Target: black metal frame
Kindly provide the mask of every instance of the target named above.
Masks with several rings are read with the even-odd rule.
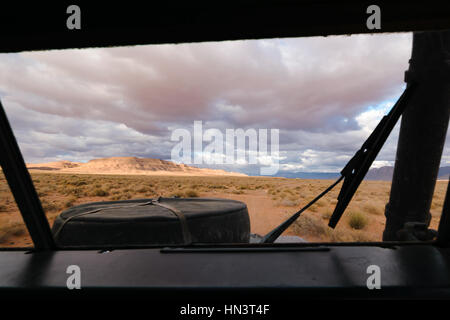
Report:
[[[177,42],[206,41],[276,37],[310,36],[339,34],[372,33],[377,31],[367,29],[363,20],[368,2],[349,1],[347,6],[340,2],[325,0],[319,2],[307,1],[272,1],[262,4],[258,1],[244,1],[240,4],[220,4],[221,8],[204,3],[177,5],[161,5],[153,9],[147,19],[133,19],[132,14],[140,16],[145,15],[140,8],[136,7],[110,6],[106,15],[103,7],[83,3],[83,12],[89,11],[90,15],[85,15],[82,31],[70,31],[65,27],[64,16],[59,15],[59,11],[65,12],[66,4],[29,4],[27,12],[23,11],[21,5],[10,8],[5,5],[0,15],[6,27],[0,29],[2,40],[0,44],[0,52],[15,52],[27,50],[120,45],[128,45]],[[0,164],[37,250],[56,249],[48,223],[17,143],[3,108],[0,103],[0,147],[3,151],[0,157]],[[404,1],[397,2],[379,1],[377,4],[383,7],[383,32],[444,29],[450,27],[450,7],[438,1],[429,0],[424,7]],[[450,220],[448,191],[440,222],[438,244],[450,246]],[[129,23],[126,28],[119,28],[112,22],[118,20]],[[50,19],[43,19],[45,14],[49,15]],[[234,23],[229,23],[231,15]],[[19,15],[22,19],[17,19],[15,15]],[[124,17],[124,9],[127,13]]]
[[[0,159],[0,163],[12,193],[34,244],[35,250],[47,250],[56,248],[47,219],[29,173],[27,169],[18,145],[8,120],[3,106],[0,100],[0,147],[2,151]]]
[[[40,307],[51,297],[52,301],[70,298],[72,303],[83,297],[98,299],[117,299],[120,306],[127,299],[136,306],[136,300],[151,294],[152,298],[142,305],[154,312],[171,313],[187,302],[246,303],[281,303],[284,309],[298,315],[299,303],[308,306],[311,299],[341,299],[336,308],[326,308],[333,312],[343,310],[342,299],[431,298],[450,298],[450,192],[448,188],[439,227],[438,239],[434,242],[403,242],[271,244],[231,245],[192,249],[124,248],[109,251],[86,248],[56,249],[50,236],[49,226],[4,111],[0,104],[0,163],[35,244],[37,252],[28,248],[0,248],[0,295],[5,294],[1,299],[26,299]],[[5,52],[162,43],[345,34],[368,32],[361,20],[361,9],[373,2],[351,1],[351,9],[334,0],[306,1],[253,1],[253,6],[244,1],[242,5],[229,5],[227,10],[216,10],[186,1],[182,9],[170,2],[170,10],[138,10],[152,15],[146,19],[136,19],[129,17],[131,28],[117,28],[116,21],[126,24],[121,10],[127,9],[128,17],[131,6],[124,9],[122,4],[111,13],[103,6],[88,19],[85,30],[77,32],[54,28],[62,21],[54,11],[66,11],[63,3],[47,5],[39,1],[32,10],[29,3],[26,11],[20,2],[16,11],[8,9],[5,2],[0,13],[0,52]],[[383,32],[449,29],[450,25],[450,8],[439,5],[433,0],[428,0],[424,7],[408,1],[376,1],[383,9]],[[76,263],[82,270],[82,290],[67,290],[66,267]],[[368,290],[366,286],[368,264],[378,264],[382,270],[382,290]],[[17,28],[7,28],[12,20]],[[50,19],[44,19],[44,14],[50,14]],[[140,288],[135,291],[129,290],[135,286]],[[281,307],[270,315],[278,314]]]
[[[438,0],[417,1],[401,0],[379,0],[375,2],[367,0],[264,0],[214,1],[199,0],[195,1],[152,1],[151,5],[140,3],[119,3],[109,2],[107,6],[99,2],[87,1],[80,4],[82,15],[81,30],[67,30],[65,10],[74,1],[43,2],[28,2],[25,11],[21,2],[3,1],[0,13],[0,52],[14,52],[38,50],[138,45],[145,44],[177,43],[288,37],[302,37],[370,33],[449,29],[450,25],[450,6],[448,1]],[[371,30],[366,27],[367,7],[375,3],[382,8],[382,30]]]

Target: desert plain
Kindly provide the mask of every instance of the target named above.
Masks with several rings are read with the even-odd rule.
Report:
[[[89,202],[162,197],[199,197],[222,198],[238,200],[247,204],[249,213],[252,233],[264,235],[306,204],[331,184],[333,180],[279,178],[275,177],[255,177],[217,171],[198,171],[184,168],[184,173],[175,167],[170,173],[166,168],[160,168],[152,174],[135,166],[131,173],[118,166],[115,171],[109,168],[108,174],[88,173],[82,170],[72,169],[70,164],[52,163],[60,168],[28,165],[31,177],[50,225],[62,211],[72,206]],[[381,241],[385,223],[384,208],[389,198],[391,182],[364,180],[350,203],[337,227],[333,229],[326,226],[336,204],[341,184],[309,208],[283,235],[297,235],[310,242],[326,242]],[[32,243],[3,173],[0,174],[0,247],[32,247]],[[448,181],[437,181],[430,211],[432,215],[430,227],[437,230],[441,213]]]

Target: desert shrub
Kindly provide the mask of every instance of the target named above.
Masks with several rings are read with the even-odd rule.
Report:
[[[115,188],[110,184],[106,184],[108,185],[105,185],[101,188],[104,189],[105,191],[109,191]]]
[[[365,212],[377,215],[382,214],[383,208],[379,206],[377,206],[371,203],[368,203],[363,206],[364,213]]]
[[[108,196],[109,194],[108,192],[102,189],[96,189],[93,191],[93,195],[96,196],[105,197],[103,196]]]
[[[288,194],[287,193],[283,191],[283,192],[279,194],[280,197],[284,199],[285,198],[286,198]]]
[[[348,222],[350,227],[357,230],[362,229],[367,225],[368,221],[367,217],[362,214],[359,212],[352,212],[350,215],[349,222]]]
[[[78,186],[87,185],[87,182],[86,182],[82,180],[78,180],[76,181],[68,181],[67,184],[75,186]]]
[[[227,189],[228,187],[224,185],[209,185],[208,188],[211,189]]]
[[[39,197],[43,197],[48,195],[48,190],[37,190],[37,194]]]
[[[315,206],[322,207],[323,207],[327,205],[327,201],[323,199],[318,200],[315,204],[317,205]]]
[[[122,192],[118,189],[112,189],[111,191],[110,189],[110,194],[115,195],[117,195],[121,193]]]
[[[75,201],[76,201],[76,198],[74,197],[72,197],[68,199],[64,204],[65,207],[68,208],[73,206]]]
[[[22,223],[19,223],[13,227],[11,231],[10,231],[12,235],[17,236],[21,236],[26,234],[27,233],[26,228]]]
[[[144,193],[150,191],[150,188],[146,186],[142,186],[138,188],[137,187],[136,192],[140,193]]]
[[[88,195],[86,193],[82,188],[67,188],[63,193],[63,194],[68,195],[72,195],[76,197],[76,198],[80,198]]]
[[[186,191],[185,195],[187,196],[185,197],[199,197],[199,194],[194,190],[190,190]]]
[[[300,236],[308,234],[316,236],[323,236],[326,232],[328,228],[325,223],[318,218],[313,216],[307,215],[301,215],[293,225],[293,230],[296,234]]]
[[[327,212],[322,213],[322,218],[325,219],[329,219],[331,216],[331,212],[329,211],[325,211]]]
[[[44,210],[45,211],[47,212],[52,211],[56,211],[60,209],[56,203],[52,202],[50,202],[44,199],[44,200],[41,201],[41,204]]]
[[[24,224],[19,222],[14,222],[1,226],[0,229],[0,243],[3,243],[7,241],[12,236],[21,236],[26,234],[26,229]]]
[[[282,200],[281,200],[279,204],[282,206],[290,207],[294,207],[298,205],[299,204],[295,201],[293,201],[288,199],[284,199]]]
[[[365,233],[361,231],[355,231],[352,233],[353,239],[353,241],[360,242],[365,242],[374,241],[377,239],[372,239],[370,236]]]
[[[173,193],[169,196],[174,197],[178,197],[180,198],[185,197],[185,193],[181,191],[178,191]]]
[[[132,198],[132,194],[128,192],[123,194],[122,194],[120,198],[120,200],[128,200]]]
[[[434,209],[439,209],[441,206],[441,204],[437,203],[435,202],[437,201],[432,201],[431,205],[431,209],[436,210]]]
[[[352,242],[356,241],[353,236],[353,232],[341,230],[339,229],[332,229],[328,228],[324,231],[327,238],[328,238],[330,242]]]

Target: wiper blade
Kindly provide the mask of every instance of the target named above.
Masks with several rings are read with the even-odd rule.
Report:
[[[388,114],[384,116],[372,133],[346,165],[341,172],[341,176],[330,186],[305,206],[263,237],[260,243],[272,243],[306,210],[318,200],[344,179],[344,182],[338,197],[338,202],[328,224],[331,228],[335,227],[370,167],[381,149],[405,108],[417,84],[410,83],[391,110]]]
[[[361,147],[347,164],[341,172],[342,175],[345,179],[342,187],[338,196],[338,200],[334,212],[330,218],[328,226],[334,229],[342,215],[373,162],[405,109],[417,85],[414,83],[410,83],[387,115],[385,115],[371,134]]]

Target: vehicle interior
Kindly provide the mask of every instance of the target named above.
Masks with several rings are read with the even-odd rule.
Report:
[[[82,30],[67,30],[65,22],[67,4],[50,5],[30,4],[26,13],[17,6],[1,12],[0,54],[81,48],[192,43],[218,41],[408,32],[412,32],[412,50],[408,68],[404,75],[406,86],[400,97],[343,167],[338,177],[316,192],[315,196],[301,206],[291,210],[287,218],[264,234],[251,233],[246,203],[239,201],[222,199],[163,197],[96,202],[72,206],[60,211],[51,227],[7,114],[5,102],[0,102],[0,162],[4,175],[33,245],[22,247],[0,247],[0,292],[11,297],[73,297],[76,292],[67,288],[67,266],[78,265],[82,271],[82,292],[90,297],[121,296],[128,292],[153,296],[162,301],[210,301],[245,298],[249,301],[276,301],[284,299],[418,299],[450,299],[450,200],[448,181],[437,231],[430,227],[430,211],[447,133],[450,111],[450,7],[429,0],[426,6],[405,2],[381,2],[382,29],[369,31],[366,25],[368,3],[352,1],[244,1],[237,4],[222,2],[214,4],[206,2],[156,5],[149,11],[138,5],[109,4],[107,12],[100,6],[82,4]],[[400,124],[393,177],[383,218],[385,225],[381,241],[323,242],[287,241],[283,233],[303,214],[336,186],[342,184],[333,209],[326,221],[328,227],[334,229],[343,215],[396,124]],[[381,290],[368,290],[368,266],[377,265],[381,271]],[[199,224],[201,216],[208,221]]]

